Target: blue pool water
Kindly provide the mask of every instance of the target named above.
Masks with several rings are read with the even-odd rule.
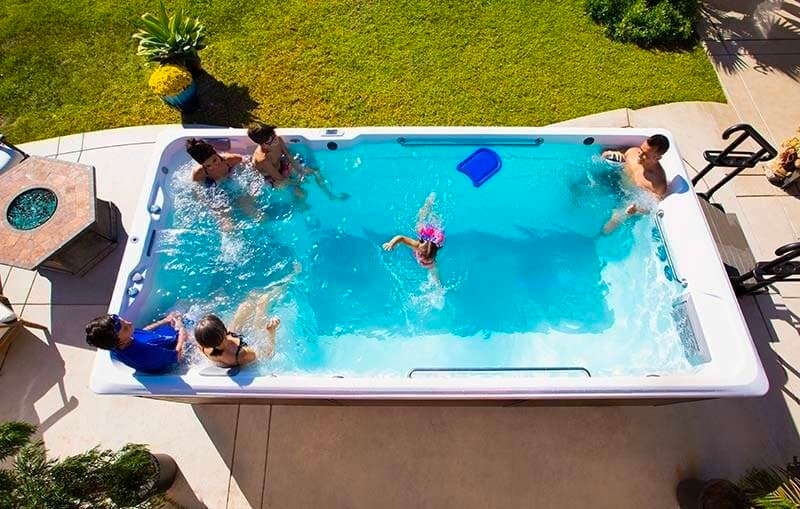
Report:
[[[168,227],[158,234],[154,250],[158,255],[155,289],[144,313],[151,318],[176,308],[194,320],[211,311],[228,321],[241,301],[266,288],[276,295],[269,312],[282,318],[274,357],[256,367],[266,373],[405,376],[414,367],[585,367],[594,375],[669,373],[689,369],[670,310],[681,288],[666,279],[652,216],[640,217],[607,236],[600,233],[612,210],[632,199],[620,186],[615,169],[597,159],[599,148],[580,145],[491,146],[503,159],[503,169],[479,189],[455,167],[478,146],[403,146],[394,142],[367,142],[348,148],[313,152],[294,146],[327,177],[334,190],[352,195],[348,201],[330,201],[311,180],[307,183],[309,211],[298,211],[287,190],[267,190],[251,168],[243,168],[226,192],[218,191],[216,207],[230,206],[236,229],[222,234],[207,207],[197,201],[189,180],[190,162],[182,154],[171,167],[169,190],[174,201]],[[403,245],[388,253],[380,247],[397,233],[413,236],[417,212],[431,191],[436,193],[435,210],[445,225],[446,241],[436,260],[442,286],[437,285]],[[249,195],[264,216],[258,220],[242,215],[239,201]],[[258,347],[265,342],[265,332],[246,327],[242,332]],[[191,362],[200,362],[196,351]]]

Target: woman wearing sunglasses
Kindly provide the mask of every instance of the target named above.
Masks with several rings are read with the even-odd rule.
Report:
[[[301,186],[307,174],[313,176],[321,191],[331,200],[346,200],[350,196],[346,193],[335,194],[328,187],[325,179],[318,170],[303,163],[290,153],[286,144],[275,132],[276,126],[261,124],[252,124],[248,130],[248,136],[257,145],[252,157],[252,161],[255,168],[264,178],[266,183],[272,188],[276,189],[286,187],[290,187],[300,209],[305,210],[309,207],[306,201],[307,193]]]
[[[186,332],[180,314],[173,312],[161,320],[140,329],[134,328],[131,322],[124,319],[115,314],[106,315],[96,318],[86,325],[86,340],[89,345],[110,351],[113,358],[139,371],[147,373],[161,373],[171,370],[181,359],[186,336]]]

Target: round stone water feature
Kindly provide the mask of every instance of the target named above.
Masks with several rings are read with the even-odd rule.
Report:
[[[14,198],[7,209],[7,219],[10,225],[15,229],[24,231],[34,229],[44,224],[52,217],[56,210],[58,202],[56,195],[53,191],[43,188],[33,188],[25,191]]]

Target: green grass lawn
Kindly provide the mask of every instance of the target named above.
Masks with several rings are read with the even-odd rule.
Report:
[[[255,117],[284,126],[419,125],[539,125],[621,107],[637,108],[666,102],[696,100],[725,101],[711,65],[700,48],[684,53],[651,52],[608,40],[583,11],[583,0],[287,0],[281,1],[203,0],[191,2],[167,2],[168,11],[182,4],[207,25],[209,46],[200,54],[209,76],[201,84],[203,108],[186,121],[239,125]],[[141,13],[157,9],[156,1],[126,0],[5,0],[0,3],[0,130],[18,142],[100,129],[132,125],[179,122],[181,118],[147,89],[148,69],[136,54],[132,36]]]

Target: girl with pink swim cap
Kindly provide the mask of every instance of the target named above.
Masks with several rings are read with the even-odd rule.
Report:
[[[418,241],[402,235],[398,235],[394,237],[388,242],[383,244],[383,248],[388,251],[392,251],[399,242],[413,249],[413,253],[415,257],[420,265],[433,271],[435,270],[435,258],[438,251],[443,245],[445,238],[444,233],[440,225],[440,220],[433,214],[432,210],[436,196],[433,192],[427,198],[425,203],[418,213],[416,230],[418,237]]]

